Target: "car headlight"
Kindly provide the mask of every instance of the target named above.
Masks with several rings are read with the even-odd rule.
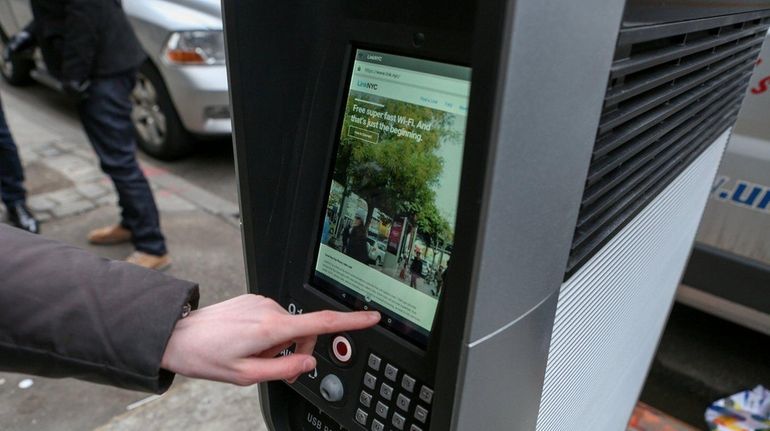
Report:
[[[183,31],[173,33],[169,38],[164,51],[164,56],[170,63],[188,65],[218,65],[225,64],[225,56],[224,35],[222,31]]]

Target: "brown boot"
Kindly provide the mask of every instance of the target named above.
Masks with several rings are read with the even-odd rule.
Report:
[[[158,270],[161,271],[167,269],[171,264],[171,260],[168,254],[160,256],[153,255],[138,251],[134,251],[126,260],[127,262],[150,269]]]
[[[92,230],[88,235],[88,240],[91,244],[98,245],[113,245],[127,242],[131,240],[131,232],[127,229],[119,225],[113,225]]]

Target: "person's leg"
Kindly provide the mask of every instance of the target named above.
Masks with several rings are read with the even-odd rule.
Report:
[[[135,75],[132,73],[114,77],[94,80],[91,85],[88,98],[78,104],[78,110],[85,130],[93,147],[99,158],[102,170],[113,180],[118,196],[122,219],[120,224],[131,232],[131,240],[137,251],[161,257],[167,253],[165,241],[160,229],[159,215],[151,189],[135,158],[136,147],[132,122],[130,117],[132,106],[129,98],[135,82]]]
[[[19,157],[17,148],[11,134],[5,119],[1,101],[0,103],[0,193],[2,196],[2,200],[8,208],[24,203],[26,199],[26,192],[23,185],[24,178],[22,165]]]
[[[0,196],[7,209],[7,219],[13,225],[32,233],[39,233],[40,227],[38,222],[26,205],[26,191],[23,185],[24,179],[23,169],[17,148],[6,123],[2,106],[0,101]]]

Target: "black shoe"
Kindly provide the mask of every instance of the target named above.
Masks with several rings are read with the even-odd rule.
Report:
[[[25,204],[17,204],[8,207],[7,210],[9,223],[19,228],[35,234],[39,234],[39,222],[34,217]]]

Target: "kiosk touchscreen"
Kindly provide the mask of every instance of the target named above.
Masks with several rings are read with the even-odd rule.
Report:
[[[376,309],[384,315],[382,323],[395,333],[423,348],[427,346],[441,292],[452,257],[470,88],[470,69],[466,67],[367,50],[356,49],[329,187],[311,285],[354,309]]]

